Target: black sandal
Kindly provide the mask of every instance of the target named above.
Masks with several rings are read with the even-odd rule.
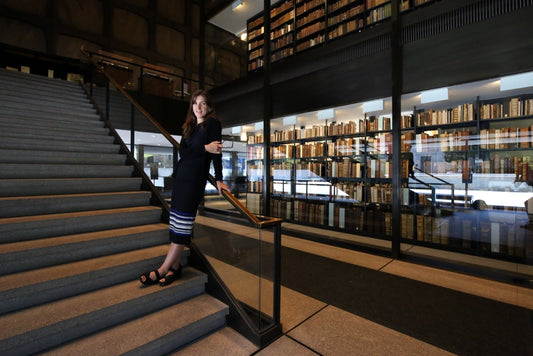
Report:
[[[153,285],[157,283],[158,283],[161,278],[161,277],[157,269],[143,274],[139,277],[140,282],[144,285]],[[153,272],[154,272],[156,277],[156,279],[154,280],[150,278],[150,274]],[[145,277],[145,279],[143,282],[143,277]]]
[[[175,280],[180,278],[182,272],[182,268],[180,264],[177,270],[170,268],[170,272],[171,270],[173,273],[169,275],[168,274],[166,275],[162,278],[159,281],[160,286],[165,286],[169,285],[175,281]]]

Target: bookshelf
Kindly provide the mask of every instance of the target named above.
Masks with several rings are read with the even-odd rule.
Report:
[[[402,110],[400,136],[400,152],[393,152],[392,117],[385,112],[389,104],[378,114],[355,112],[363,105],[353,104],[348,108],[335,108],[333,117],[324,120],[318,119],[317,112],[300,114],[296,123],[283,126],[282,119],[272,119],[269,153],[271,165],[268,178],[271,192],[271,214],[289,222],[387,240],[392,237],[392,178],[397,170],[400,175],[400,202],[401,242],[468,253],[494,256],[508,260],[526,259],[527,241],[533,238],[531,230],[523,227],[529,224],[524,202],[533,196],[533,92],[526,90],[521,94],[484,99],[474,96],[459,101],[411,106]],[[263,138],[261,132],[248,137],[249,158],[248,165],[249,172],[263,172]],[[248,203],[251,210],[261,212],[263,176],[249,177]],[[400,155],[400,167],[395,171],[392,162],[395,154]]]
[[[264,59],[263,55],[264,39],[264,31],[263,14],[262,12],[247,21],[248,62],[248,70],[252,71],[262,67]]]
[[[391,17],[391,0],[282,0],[270,6],[272,62],[276,62],[300,52],[351,33],[360,31],[384,21]],[[264,39],[263,12],[249,19],[247,23],[248,53],[248,70],[253,71],[262,67],[264,59],[263,55]],[[402,13],[433,3],[439,0],[402,0],[400,4]]]

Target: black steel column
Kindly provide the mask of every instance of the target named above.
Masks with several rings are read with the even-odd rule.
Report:
[[[392,257],[397,259],[400,255],[401,221],[401,123],[401,98],[403,87],[403,60],[401,30],[400,0],[392,0],[391,38],[392,56],[392,118],[393,140],[393,155],[392,162],[393,166],[392,187]]]
[[[270,0],[264,0],[263,20],[264,24],[264,36],[263,67],[264,71],[263,96],[263,116],[264,148],[263,188],[263,215],[270,216],[271,187],[270,164],[270,122],[272,115],[272,106],[270,80],[271,63],[270,38]]]
[[[203,0],[200,3],[200,12],[201,20],[200,18],[199,41],[199,88],[205,89],[205,33],[205,29],[207,21],[205,13],[205,1]],[[183,95],[183,88],[182,90],[182,97]],[[183,79],[182,82],[183,84]]]

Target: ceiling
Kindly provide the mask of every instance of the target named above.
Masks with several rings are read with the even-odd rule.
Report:
[[[221,11],[209,19],[209,22],[237,36],[246,31],[247,20],[263,10],[264,0],[242,0],[242,5],[234,9],[232,9],[234,2],[231,3]],[[275,1],[271,1],[272,4]]]

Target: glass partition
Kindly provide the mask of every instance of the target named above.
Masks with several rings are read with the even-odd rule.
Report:
[[[270,177],[261,177],[263,150],[263,131],[258,123],[248,125],[248,180],[247,206],[258,211],[262,208],[262,181],[268,178],[271,185],[271,214],[292,223],[290,228],[304,237],[309,227],[323,229],[322,235],[333,242],[343,239],[391,251],[391,238],[400,238],[402,253],[442,258],[533,275],[533,84],[532,79],[520,88],[504,89],[499,84],[507,78],[495,78],[482,81],[402,95],[400,133],[392,131],[392,98],[387,98],[271,119]],[[399,204],[400,236],[393,236],[392,216],[394,204]],[[400,175],[399,201],[392,200],[394,174]],[[400,155],[400,167],[393,167],[393,155]],[[400,141],[400,152],[393,152],[394,140]],[[435,101],[430,95],[446,94]]]
[[[410,121],[402,125],[402,158],[405,166],[410,167],[409,178],[404,180],[405,189],[409,190],[409,200],[405,202],[402,223],[405,229],[404,238],[413,239],[418,244],[440,245],[455,251],[484,255],[511,261],[530,263],[533,256],[533,235],[525,204],[533,198],[532,156],[533,128],[533,83],[513,90],[503,90],[500,84],[504,79],[496,78],[469,84],[438,89],[446,94],[447,100],[423,102],[424,93],[408,94],[403,96],[403,105],[412,105],[413,113]]]
[[[273,270],[274,264],[274,228],[259,228],[244,220],[219,213],[207,212],[206,214],[198,217],[194,230],[194,243],[214,268],[219,276],[228,287],[257,327],[261,329],[271,326],[274,318],[273,310],[274,292]]]

